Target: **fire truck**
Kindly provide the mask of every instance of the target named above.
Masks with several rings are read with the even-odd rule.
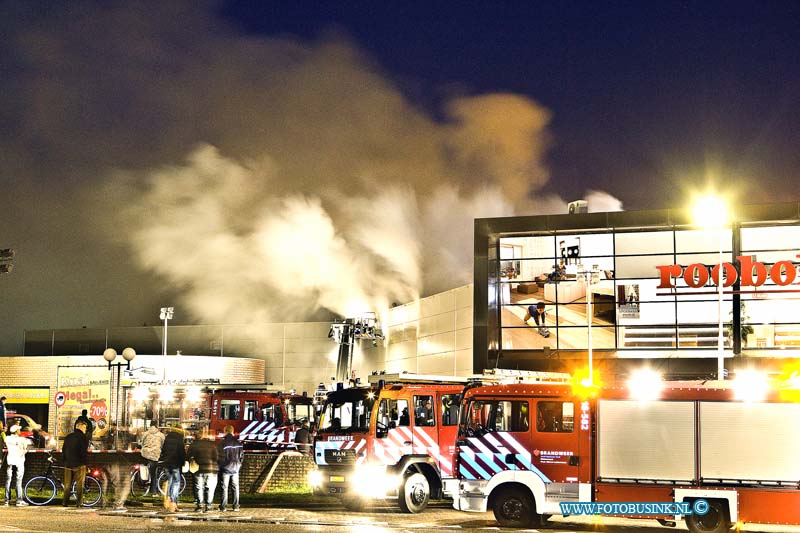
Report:
[[[562,502],[695,502],[706,499],[708,512],[683,515],[690,532],[721,532],[744,522],[783,524],[800,524],[800,402],[786,394],[788,389],[758,385],[743,373],[741,381],[663,382],[653,379],[647,387],[629,386],[616,388],[585,388],[574,383],[552,382],[503,384],[482,382],[467,389],[463,395],[454,464],[459,484],[453,506],[459,510],[484,512],[491,508],[500,525],[522,527],[540,525],[552,515],[562,514]],[[640,516],[636,518],[657,518],[662,525],[674,525],[680,515]]]
[[[347,509],[360,510],[370,498],[396,498],[401,511],[415,513],[423,511],[431,498],[443,498],[445,479],[453,479],[452,456],[457,427],[460,397],[468,378],[404,374],[370,375],[368,386],[342,387],[328,394],[320,415],[314,447],[314,458],[318,468],[310,474],[309,480],[316,493],[339,496]]]
[[[302,420],[307,418],[313,427],[316,417],[315,399],[304,394],[287,394],[258,390],[223,390],[212,391],[207,397],[207,403],[209,407],[209,429],[218,436],[223,436],[225,426],[230,425],[234,427],[234,432],[243,443],[246,449],[264,449],[278,452],[294,447],[294,436]]]

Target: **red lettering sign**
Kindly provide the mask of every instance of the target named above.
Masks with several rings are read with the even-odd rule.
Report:
[[[738,278],[741,286],[757,287],[763,285],[769,277],[777,286],[788,286],[798,281],[797,265],[788,260],[776,261],[769,270],[763,263],[755,261],[752,256],[737,256],[741,266],[741,273],[737,271],[735,265],[725,262],[721,264],[724,274],[724,287],[730,287],[735,284]],[[710,270],[705,265],[698,263],[688,265],[685,269],[680,265],[657,266],[660,282],[657,289],[671,289],[676,287],[672,280],[682,277],[687,286],[693,288],[704,287],[710,279],[715,285],[719,286],[719,275],[720,265],[716,264]],[[800,253],[796,256],[800,259]]]

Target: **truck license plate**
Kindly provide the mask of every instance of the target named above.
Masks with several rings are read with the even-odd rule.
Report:
[[[343,476],[330,476],[329,481],[332,482],[336,482],[341,483],[345,482],[345,477]]]

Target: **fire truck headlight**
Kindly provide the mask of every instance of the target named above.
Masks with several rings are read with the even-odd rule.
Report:
[[[767,375],[764,373],[754,370],[744,370],[738,372],[733,382],[733,386],[735,393],[735,399],[747,402],[756,402],[765,400],[770,388]]]
[[[353,489],[360,495],[365,496],[384,496],[397,490],[399,483],[399,476],[387,473],[385,466],[381,465],[364,465],[357,467],[353,475],[352,482]]]
[[[323,480],[323,475],[321,471],[317,470],[312,470],[308,475],[308,481],[309,485],[313,488],[317,488],[322,486]]]
[[[632,374],[628,382],[628,387],[631,398],[644,401],[659,399],[663,386],[662,375],[653,370],[644,368],[636,371]]]

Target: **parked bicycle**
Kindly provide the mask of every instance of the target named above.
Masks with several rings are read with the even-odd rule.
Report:
[[[149,478],[143,480],[142,471],[147,469],[147,465],[134,465],[131,470],[131,477],[130,482],[131,490],[131,494],[135,496],[146,496],[149,492],[150,482]],[[163,496],[165,484],[167,480],[167,474],[165,469],[159,466],[156,471],[158,496]],[[186,487],[186,478],[182,472],[180,484],[179,494],[183,493]]]
[[[54,473],[55,468],[64,469],[54,465],[55,459],[52,452],[48,452],[48,467],[44,475],[39,475],[29,479],[24,488],[24,497],[30,504],[40,506],[46,505],[52,502],[61,490],[62,494],[65,489],[61,480]],[[101,484],[92,474],[87,474],[84,481],[83,502],[83,507],[94,507],[101,501],[103,492]],[[76,481],[69,488],[71,501],[76,501]]]

